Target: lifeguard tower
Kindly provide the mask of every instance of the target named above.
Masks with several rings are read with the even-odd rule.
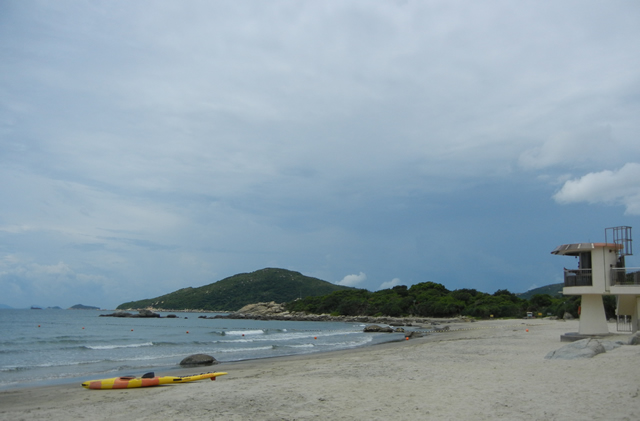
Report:
[[[573,256],[578,258],[578,267],[574,269],[564,269],[564,295],[581,295],[581,307],[579,329],[578,334],[567,334],[576,339],[586,337],[608,335],[609,331],[602,298],[603,295],[617,295],[617,314],[619,319],[624,318],[623,329],[618,323],[618,330],[638,331],[638,317],[640,309],[640,268],[625,268],[625,256],[632,255],[632,248],[631,227],[623,226],[605,229],[605,243],[578,243],[561,245],[555,248],[551,253],[557,255]],[[565,335],[562,339],[572,340]]]

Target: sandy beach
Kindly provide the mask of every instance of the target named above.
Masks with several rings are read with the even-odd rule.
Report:
[[[545,360],[546,354],[567,344],[560,341],[560,335],[578,330],[578,321],[526,320],[494,320],[450,325],[451,331],[434,334],[421,338],[346,351],[222,364],[212,368],[230,373],[214,382],[206,381],[150,388],[100,391],[83,389],[80,384],[14,390],[0,393],[0,420],[134,419],[138,420],[175,419],[204,420],[478,420],[640,420],[640,346],[626,345],[589,359],[569,360]],[[630,335],[614,335],[607,340],[626,340]],[[183,372],[189,374],[211,370],[193,369]],[[610,331],[615,333],[615,324],[610,324]]]

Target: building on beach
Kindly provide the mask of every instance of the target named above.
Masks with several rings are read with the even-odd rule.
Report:
[[[617,299],[617,316],[630,323],[624,323],[625,329],[634,332],[638,331],[638,317],[640,310],[640,268],[626,268],[625,263],[625,256],[632,256],[632,248],[631,227],[623,226],[605,229],[605,243],[576,243],[560,245],[550,253],[557,255],[578,257],[578,267],[574,269],[564,269],[564,295],[581,295],[580,319],[578,336],[609,335],[602,297],[606,295],[615,295]]]

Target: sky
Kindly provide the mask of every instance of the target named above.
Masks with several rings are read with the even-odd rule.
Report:
[[[430,281],[444,284],[448,289],[471,288],[490,293],[502,288],[516,293],[562,281],[562,267],[575,267],[574,258],[549,254],[558,244],[605,241],[605,227],[632,226],[640,237],[640,3],[631,1],[358,1],[82,1],[0,0],[0,303],[14,307],[91,305],[109,309],[127,301],[155,297],[181,288],[202,286],[236,274],[272,267],[285,268],[334,283],[375,290]],[[631,255],[626,266],[640,266]]]

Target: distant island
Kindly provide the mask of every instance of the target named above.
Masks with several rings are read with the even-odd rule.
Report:
[[[75,310],[99,310],[100,308],[101,307],[88,306],[81,304],[77,304],[73,306],[68,309]]]

